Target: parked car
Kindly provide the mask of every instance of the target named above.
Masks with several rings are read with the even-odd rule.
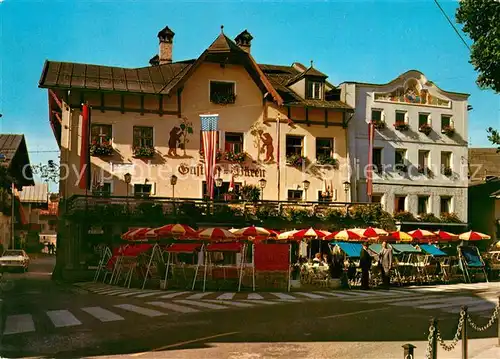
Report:
[[[0,258],[0,269],[3,271],[10,269],[16,269],[21,270],[25,272],[28,270],[30,259],[24,250],[6,250]]]

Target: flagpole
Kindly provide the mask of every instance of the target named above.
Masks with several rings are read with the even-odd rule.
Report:
[[[279,112],[276,118],[277,134],[277,156],[276,160],[277,162],[277,182],[278,200],[279,203],[280,199],[280,117],[281,117]]]
[[[14,198],[15,194],[14,190],[15,188],[13,181],[11,184],[11,193],[12,191],[11,198],[11,241],[12,249],[15,249],[15,245],[14,226],[14,212],[15,214],[14,208],[15,202]]]

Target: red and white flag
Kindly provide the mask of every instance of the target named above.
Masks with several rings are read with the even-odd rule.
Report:
[[[217,114],[213,115],[200,115],[203,147],[206,182],[207,193],[212,201],[214,198],[214,180],[216,159],[218,131],[218,121],[219,117]]]
[[[372,121],[371,120],[368,124],[368,166],[366,176],[367,174],[367,194],[371,203],[371,199],[373,192],[373,157],[374,135],[374,125]]]
[[[235,188],[234,179],[234,175],[232,175],[231,178],[228,190],[229,192],[233,192]]]
[[[80,163],[80,175],[79,188],[88,190],[91,186],[90,171],[90,137],[91,115],[91,110],[89,104],[82,104],[81,140]]]

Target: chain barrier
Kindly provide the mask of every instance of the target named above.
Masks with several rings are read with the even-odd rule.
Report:
[[[451,344],[447,345],[442,338],[439,329],[436,330],[436,332],[437,338],[441,346],[445,351],[449,351],[453,350],[460,339],[460,335],[462,331],[465,319],[465,311],[462,309],[460,313],[460,317],[456,333],[453,339]]]
[[[468,322],[473,329],[479,332],[481,332],[485,331],[491,327],[495,322],[498,317],[500,310],[500,304],[498,305],[497,305],[491,317],[486,325],[480,327],[473,322],[470,316],[468,316]]]
[[[431,359],[432,352],[433,348],[433,338],[435,330],[435,328],[432,322],[429,328],[428,342],[427,345],[425,358],[427,359]]]

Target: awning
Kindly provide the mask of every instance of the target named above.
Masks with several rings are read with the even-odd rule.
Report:
[[[173,244],[167,248],[166,252],[181,253],[192,253],[199,250],[201,248],[202,244],[196,243],[175,243]]]
[[[231,252],[237,252],[241,251],[242,245],[242,243],[238,242],[226,242],[228,243],[220,242],[222,243],[217,243],[209,244],[207,247],[207,251]]]
[[[382,249],[382,245],[379,243],[374,243],[369,246],[369,249],[378,254],[380,253]],[[391,245],[392,249],[392,253],[394,254],[398,253],[397,252],[394,247],[394,245]]]
[[[420,253],[420,251],[418,249],[407,243],[398,243],[396,244],[392,244],[393,249],[396,251],[400,253]]]
[[[435,256],[446,256],[448,255],[437,247],[433,245],[425,244],[421,244],[423,245],[419,245],[421,249],[421,250],[430,255]]]
[[[362,249],[362,245],[361,243],[343,242],[335,242],[335,244],[339,246],[342,251],[349,257],[355,258],[359,258]]]

